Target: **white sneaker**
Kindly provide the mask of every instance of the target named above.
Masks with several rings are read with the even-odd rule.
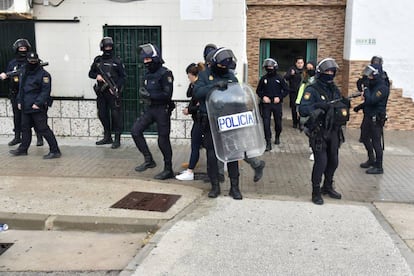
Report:
[[[185,171],[179,175],[176,176],[177,181],[178,180],[187,181],[194,180],[194,173],[192,172],[190,172],[187,170]]]
[[[314,154],[312,153],[309,158],[309,160],[314,161]]]

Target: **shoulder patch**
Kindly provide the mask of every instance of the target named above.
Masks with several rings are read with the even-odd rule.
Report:
[[[211,81],[215,79],[214,78],[211,74],[209,77],[210,82]]]
[[[305,93],[303,97],[305,100],[309,100],[310,99],[311,93],[309,92],[305,92]]]
[[[376,97],[381,97],[382,95],[381,91],[377,91],[376,93]]]
[[[321,99],[323,100],[327,100],[326,99],[324,95],[321,95]]]
[[[267,84],[267,79],[264,79],[264,84]]]
[[[167,80],[170,84],[171,83],[173,82],[173,78],[170,76],[168,76]]]
[[[46,84],[50,82],[49,77],[45,76],[44,78],[43,76],[43,83],[47,83]]]

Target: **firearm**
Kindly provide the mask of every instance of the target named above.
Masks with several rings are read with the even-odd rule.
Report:
[[[8,78],[19,75],[21,71],[24,66],[23,66],[18,69],[4,73],[6,74]],[[40,62],[40,66],[45,67],[43,66],[47,66],[50,64],[47,62]]]
[[[97,63],[96,66],[100,75],[101,75],[105,82],[103,86],[99,88],[94,86],[95,92],[101,92],[105,90],[107,87],[111,91],[116,98],[119,98],[119,90],[117,86],[111,77],[110,73],[108,72],[104,72],[104,71],[101,67],[100,63]]]
[[[352,100],[350,99],[355,98],[360,96],[363,94],[360,92],[354,92],[356,93],[352,93],[350,96],[342,98],[335,99],[327,103],[332,104],[333,104],[340,101],[344,99],[348,100]]]

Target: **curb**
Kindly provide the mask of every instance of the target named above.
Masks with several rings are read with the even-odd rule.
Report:
[[[160,219],[125,218],[113,217],[76,216],[64,215],[57,215],[21,213],[0,212],[0,222],[8,224],[10,229],[17,230],[30,230],[53,231],[89,231],[113,233],[123,233],[128,232],[132,233],[155,232],[168,220]]]

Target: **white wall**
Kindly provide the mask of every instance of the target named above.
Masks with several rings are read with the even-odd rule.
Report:
[[[385,0],[347,0],[346,21],[344,55],[344,59],[351,60],[370,60],[373,55],[379,55],[383,57],[384,61],[384,69],[388,74],[393,83],[393,87],[403,88],[403,96],[414,98],[414,84],[413,80],[414,72],[414,56],[412,52],[414,41],[413,30],[414,26],[414,22],[411,17],[414,10],[414,1],[410,0],[399,0],[395,1]]]
[[[58,7],[34,5],[34,16],[38,19],[72,19],[76,17],[80,19],[80,23],[62,23],[40,22],[35,23],[36,33],[36,44],[40,58],[51,63],[46,69],[52,74],[53,86],[52,96],[96,98],[92,89],[93,81],[88,78],[88,72],[94,57],[100,53],[99,43],[103,35],[103,24],[134,26],[156,25],[161,26],[162,48],[163,59],[166,61],[165,65],[172,70],[175,77],[174,99],[186,99],[185,94],[189,82],[184,71],[188,64],[204,60],[202,54],[204,46],[208,43],[214,43],[219,46],[225,46],[231,48],[238,59],[237,74],[242,77],[243,69],[243,63],[246,63],[246,30],[245,1],[235,0],[213,0],[213,16],[211,20],[181,20],[180,13],[180,0],[146,0],[122,3],[105,0],[72,1],[66,0]]]

